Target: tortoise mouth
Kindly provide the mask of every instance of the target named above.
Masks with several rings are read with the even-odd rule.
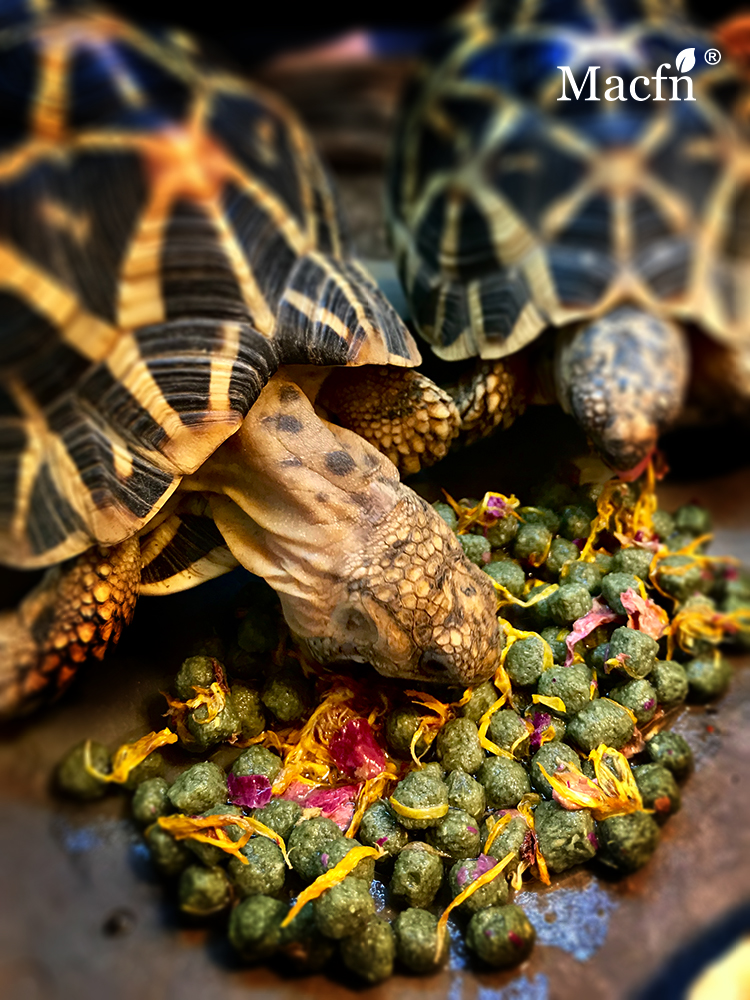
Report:
[[[634,482],[646,471],[656,452],[656,448],[654,445],[648,452],[646,456],[639,461],[631,468],[624,469],[612,468],[618,477],[625,482]]]

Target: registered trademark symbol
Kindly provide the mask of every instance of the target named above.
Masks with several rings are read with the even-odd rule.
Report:
[[[706,50],[704,57],[707,64],[712,65],[716,65],[720,62],[722,57],[720,51],[715,48],[710,48]]]

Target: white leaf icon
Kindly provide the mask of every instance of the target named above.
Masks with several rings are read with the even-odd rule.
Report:
[[[686,73],[693,69],[696,61],[695,56],[695,48],[686,48],[679,52],[676,58],[676,67],[679,73]]]

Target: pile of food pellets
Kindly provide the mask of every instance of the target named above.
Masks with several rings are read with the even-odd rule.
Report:
[[[691,503],[670,514],[656,508],[652,476],[633,486],[616,481],[573,489],[557,484],[539,492],[532,507],[497,493],[434,505],[460,539],[467,556],[492,578],[497,589],[504,646],[495,678],[466,691],[440,687],[419,690],[368,674],[330,674],[303,660],[288,639],[274,593],[256,580],[240,596],[233,634],[211,637],[183,663],[166,698],[169,726],[115,752],[89,740],[73,748],[57,769],[59,788],[82,799],[99,797],[115,784],[132,792],[132,815],[143,831],[154,865],[170,882],[187,920],[225,917],[231,944],[248,963],[277,961],[305,972],[345,967],[368,984],[386,979],[395,970],[434,973],[448,958],[450,934],[461,934],[478,966],[508,968],[527,958],[534,944],[534,928],[512,897],[522,886],[590,861],[627,874],[646,864],[658,846],[661,826],[680,806],[680,785],[692,768],[691,747],[668,727],[686,700],[702,703],[719,697],[730,683],[731,667],[718,648],[723,642],[745,643],[750,629],[750,581],[742,578],[733,560],[705,555],[711,528],[707,512]],[[180,743],[163,757],[159,746]]]

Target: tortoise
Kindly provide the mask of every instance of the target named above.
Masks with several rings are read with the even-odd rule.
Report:
[[[388,211],[392,240],[414,322],[439,359],[455,362],[474,357],[456,395],[465,434],[479,435],[511,421],[527,402],[560,402],[612,467],[635,479],[652,453],[660,432],[686,416],[691,371],[690,420],[731,411],[746,414],[750,395],[750,156],[742,86],[730,58],[709,65],[705,55],[714,42],[687,21],[680,0],[497,0],[489,0],[452,22],[433,42],[424,66],[405,96],[389,170]]]
[[[274,94],[205,62],[194,42],[176,33],[148,34],[99,8],[57,8],[32,0],[4,8],[0,19],[0,562],[19,568],[49,568],[39,586],[0,619],[0,712],[9,717],[62,690],[89,653],[101,658],[131,617],[137,595],[177,592],[242,565],[275,587],[292,634],[320,662],[367,661],[384,675],[464,683],[488,677],[497,665],[499,641],[494,590],[489,578],[468,561],[442,518],[400,480],[393,462],[349,428],[333,422],[316,400],[334,372],[343,391],[365,371],[349,405],[360,421],[365,407],[396,456],[442,455],[452,430],[445,394],[412,370],[420,359],[416,344],[365,270],[351,256],[330,182],[299,120]],[[369,383],[401,395],[401,424],[375,419],[378,401],[366,398]]]

